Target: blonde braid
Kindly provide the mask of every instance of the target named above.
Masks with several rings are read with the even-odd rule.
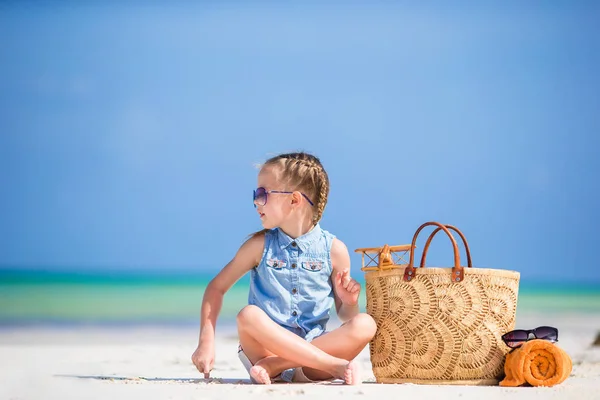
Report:
[[[318,199],[315,205],[316,207],[316,212],[313,221],[315,225],[319,222],[322,217],[327,202],[329,191],[329,182],[328,177],[325,171],[321,165],[317,165],[317,181],[320,187],[318,195]]]
[[[327,174],[318,158],[307,153],[302,152],[277,155],[264,163],[267,165],[279,165],[285,179],[294,186],[307,192],[310,196],[314,204],[313,208],[314,212],[313,223],[318,223],[322,217],[326,205],[329,192],[329,182]]]
[[[317,157],[303,153],[301,153],[302,158],[298,160],[306,166],[310,173],[312,180],[313,187],[315,188],[314,210],[315,210],[313,221],[315,225],[319,222],[322,217],[327,202],[329,191],[329,182],[328,177],[320,161]]]

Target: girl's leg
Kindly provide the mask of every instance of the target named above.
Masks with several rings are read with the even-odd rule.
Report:
[[[313,340],[311,344],[317,347],[332,356],[348,360],[353,360],[365,347],[373,337],[376,331],[376,323],[370,315],[361,313],[345,323],[340,327]],[[272,377],[276,376],[286,369],[304,366],[303,371],[306,376],[312,380],[319,380],[330,379],[332,375],[322,370],[307,367],[303,365],[295,363],[280,356],[272,356],[266,357],[255,364],[256,370],[263,369],[268,375]]]
[[[242,349],[247,357],[254,366],[258,360],[276,356],[273,353],[264,348],[261,344],[251,337],[244,333],[238,323],[238,335]],[[262,384],[270,384],[270,377],[267,371],[263,368],[252,366],[249,371],[251,378],[255,381]]]
[[[306,366],[317,370],[324,371],[335,378],[342,378],[349,384],[357,383],[353,376],[356,372],[356,366],[353,362],[330,355],[274,322],[266,313],[256,306],[250,305],[243,308],[238,315],[237,320],[239,337],[241,345],[251,362],[256,363],[260,358],[256,358],[268,352],[275,354],[298,365]]]

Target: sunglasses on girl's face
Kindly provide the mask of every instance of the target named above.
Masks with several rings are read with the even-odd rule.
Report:
[[[545,326],[541,326],[532,330],[514,330],[503,335],[502,334],[502,339],[507,346],[513,348],[519,347],[524,343],[530,340],[536,339],[540,339],[549,341],[554,343],[558,341],[558,332],[557,328]],[[530,334],[534,335],[530,338]]]
[[[260,187],[253,191],[253,200],[255,208],[258,205],[264,206],[267,202],[268,194],[291,194],[294,192],[284,191],[279,191],[271,190],[267,191],[264,187]],[[309,202],[311,206],[314,206],[313,202],[303,193],[301,193],[304,198]]]

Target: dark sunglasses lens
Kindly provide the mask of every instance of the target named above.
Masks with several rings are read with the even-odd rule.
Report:
[[[558,337],[558,331],[556,328],[548,327],[544,327],[535,328],[534,333],[536,337],[536,338],[551,341],[557,341]]]
[[[506,344],[508,346],[512,348],[517,347],[521,345],[528,340],[528,333],[523,330],[516,330],[508,333],[502,336],[502,338]]]
[[[263,188],[259,188],[254,191],[253,200],[255,204],[261,205],[261,206],[266,204],[266,200],[267,196],[266,190]]]

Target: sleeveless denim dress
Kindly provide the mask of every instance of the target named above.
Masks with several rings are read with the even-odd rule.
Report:
[[[331,278],[332,268],[330,256],[331,247],[334,235],[322,229],[318,223],[312,230],[300,237],[293,239],[277,228],[266,232],[263,255],[260,264],[252,270],[248,302],[261,308],[278,324],[309,341],[324,333],[334,299]]]
[[[297,238],[293,239],[277,228],[265,232],[265,244],[262,258],[258,266],[251,270],[251,276],[248,303],[259,307],[274,321],[286,329],[309,341],[325,333],[326,327],[334,301],[333,289],[331,280],[332,268],[330,253],[334,235],[324,230],[317,224],[311,231]],[[285,380],[290,377],[294,369],[282,372],[281,378]]]

